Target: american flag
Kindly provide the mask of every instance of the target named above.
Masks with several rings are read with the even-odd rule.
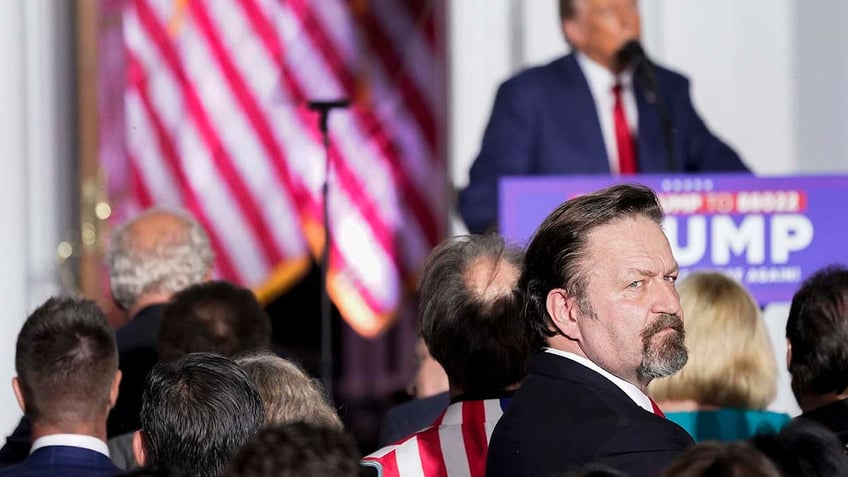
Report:
[[[352,98],[352,108],[330,114],[331,167],[329,203],[332,235],[328,279],[329,294],[350,326],[364,336],[375,336],[391,324],[426,254],[443,237],[448,196],[442,127],[445,110],[445,62],[441,0],[130,0],[120,3],[122,28],[125,173],[112,157],[104,161],[115,209],[124,217],[153,204],[190,210],[207,230],[217,254],[216,267],[219,277],[255,288],[260,298],[269,299],[297,280],[324,248],[321,185],[324,179],[325,157],[316,114],[307,107],[308,100]]]

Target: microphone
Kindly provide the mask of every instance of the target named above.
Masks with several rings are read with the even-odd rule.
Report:
[[[640,85],[644,88],[645,96],[649,103],[656,104],[658,96],[657,78],[656,69],[653,63],[646,54],[639,41],[634,39],[627,42],[617,53],[617,57],[619,64],[625,67],[629,66],[633,68],[635,77],[640,81]]]
[[[635,68],[639,66],[642,62],[649,61],[645,52],[638,40],[633,39],[624,44],[617,54],[619,64],[623,66],[632,66]]]
[[[674,127],[668,109],[659,94],[656,67],[646,54],[639,41],[634,39],[627,42],[617,53],[617,60],[622,67],[633,67],[634,79],[643,90],[645,100],[656,108],[659,118],[665,146],[668,172],[672,173],[678,170],[675,160]]]

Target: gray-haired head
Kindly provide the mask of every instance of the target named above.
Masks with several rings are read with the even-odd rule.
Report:
[[[109,268],[112,293],[115,299],[122,307],[129,309],[138,302],[141,297],[148,294],[172,294],[207,278],[212,267],[213,256],[208,237],[198,222],[189,213],[152,208],[115,229],[106,258]]]
[[[336,412],[330,405],[320,382],[310,376],[296,364],[269,352],[261,352],[238,356],[235,361],[242,368],[254,384],[263,400],[266,426],[277,426],[294,422],[305,422],[313,425],[340,430],[344,428]]]

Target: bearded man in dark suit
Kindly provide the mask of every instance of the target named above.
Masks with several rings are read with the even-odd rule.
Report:
[[[664,213],[654,192],[642,186],[620,185],[564,202],[541,223],[526,251],[525,262],[518,285],[526,301],[524,317],[535,332],[540,350],[530,361],[529,372],[491,436],[486,476],[524,476],[561,475],[589,464],[599,464],[626,472],[633,476],[656,476],[693,441],[686,431],[664,417],[645,389],[652,379],[673,374],[687,362],[681,306],[675,284],[679,269],[660,225]]]

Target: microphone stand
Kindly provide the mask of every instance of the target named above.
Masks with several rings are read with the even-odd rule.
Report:
[[[321,375],[326,393],[329,399],[333,400],[333,368],[332,345],[332,310],[327,283],[330,253],[330,242],[331,236],[329,214],[329,185],[331,169],[331,162],[328,121],[329,115],[332,110],[350,107],[350,101],[346,99],[336,100],[317,100],[308,102],[308,108],[319,113],[319,123],[325,155],[325,175],[321,190],[322,202],[322,217],[324,225],[324,244],[321,255],[320,263],[321,285],[321,354],[320,364]]]
[[[660,122],[667,159],[667,171],[671,173],[678,172],[674,158],[675,158],[674,133],[673,126],[668,109],[658,89],[655,66],[646,57],[634,71],[634,75],[642,79],[641,85],[645,92],[647,101],[656,106]]]
[[[655,66],[647,56],[638,41],[633,40],[627,43],[619,52],[619,61],[632,65],[634,70],[634,81],[637,80],[644,91],[647,102],[655,106],[658,113],[667,160],[667,171],[671,173],[678,171],[675,162],[674,129],[668,109],[662,97],[659,93],[656,70]]]

